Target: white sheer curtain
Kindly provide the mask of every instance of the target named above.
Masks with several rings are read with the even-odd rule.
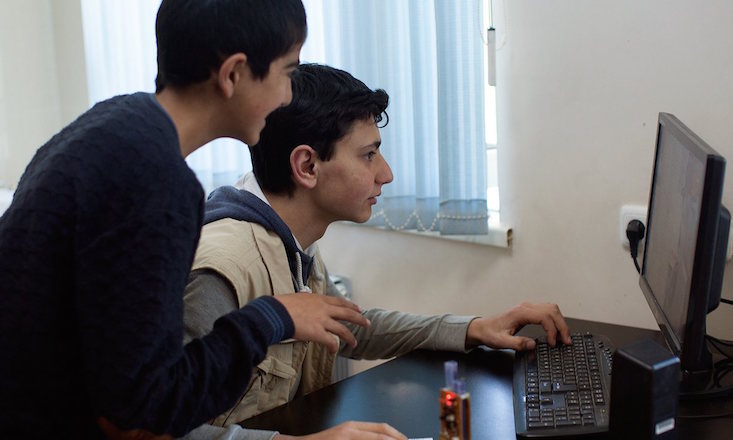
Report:
[[[390,95],[390,124],[382,130],[383,152],[394,171],[394,181],[383,188],[383,194],[369,223],[395,229],[410,229],[438,231],[442,234],[486,234],[488,229],[486,144],[485,140],[483,36],[485,32],[481,0],[305,0],[309,26],[309,36],[301,56],[302,60],[324,63],[347,70],[373,88],[384,88]]]
[[[487,230],[487,171],[485,133],[483,37],[486,27],[483,22],[482,0],[305,0],[310,34],[301,54],[301,60],[324,63],[347,70],[373,88],[384,88],[390,95],[390,124],[382,130],[383,151],[394,171],[394,182],[386,186],[369,224],[398,229],[438,231],[442,234],[485,234]],[[139,91],[153,91],[156,72],[155,17],[160,0],[82,0],[90,104],[118,94]],[[208,192],[217,186],[234,183],[240,175],[251,169],[248,149],[241,142],[227,139],[217,141],[194,152],[187,160]]]
[[[82,0],[83,25],[90,105],[116,95],[140,91],[155,92],[154,80],[157,73],[155,30],[155,18],[161,0]],[[252,168],[247,145],[233,139],[219,139],[197,150],[185,160],[195,172],[207,193],[218,186],[233,184],[239,176]]]

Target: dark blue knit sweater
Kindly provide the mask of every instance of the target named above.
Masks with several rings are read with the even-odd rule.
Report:
[[[175,125],[151,95],[141,93],[113,98],[95,106],[40,148],[24,173],[10,207],[0,219],[0,438],[101,438],[96,421],[101,415],[122,428],[138,428],[180,436],[232,406],[248,384],[253,366],[262,361],[268,345],[294,335],[293,323],[283,306],[268,295],[218,320],[212,333],[183,347],[183,292],[194,255],[202,222],[203,190],[181,156]]]

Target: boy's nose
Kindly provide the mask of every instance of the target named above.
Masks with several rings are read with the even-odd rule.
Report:
[[[378,175],[378,182],[381,184],[386,184],[392,182],[393,179],[393,175],[390,167],[386,160],[383,160],[384,167],[383,167],[382,171]]]

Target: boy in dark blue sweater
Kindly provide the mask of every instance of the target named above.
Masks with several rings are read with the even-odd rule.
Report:
[[[291,101],[290,74],[296,66],[306,33],[305,13],[300,0],[163,0],[156,21],[159,69],[155,95],[142,93],[116,97],[94,106],[40,148],[22,176],[13,201],[0,222],[0,438],[99,438],[122,429],[180,436],[232,406],[247,386],[253,366],[262,360],[268,345],[289,337],[326,343],[335,352],[338,344],[333,333],[352,344],[356,341],[339,320],[368,325],[354,304],[301,294],[264,297],[218,320],[212,332],[183,346],[183,294],[202,223],[203,190],[183,158],[212,139],[227,135],[254,146],[269,112]]]

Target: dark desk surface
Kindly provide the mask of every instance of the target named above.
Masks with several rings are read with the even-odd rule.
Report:
[[[387,422],[411,438],[428,437],[437,439],[439,431],[438,391],[443,385],[443,361],[458,360],[459,375],[467,379],[466,388],[471,394],[472,438],[479,440],[515,439],[512,393],[513,351],[477,349],[467,354],[444,352],[416,351],[385,363],[240,423],[245,427],[278,430],[283,434],[302,435],[313,433],[349,420]],[[587,331],[608,336],[617,348],[638,340],[651,338],[661,342],[661,335],[657,331],[572,319],[567,319],[572,331]],[[708,419],[680,418],[678,422],[679,440],[728,439],[733,431],[733,417]],[[733,409],[733,399],[715,403],[714,413],[730,413]],[[536,325],[521,331],[525,335],[538,336],[541,330]],[[680,414],[695,414],[698,409],[681,405]]]

